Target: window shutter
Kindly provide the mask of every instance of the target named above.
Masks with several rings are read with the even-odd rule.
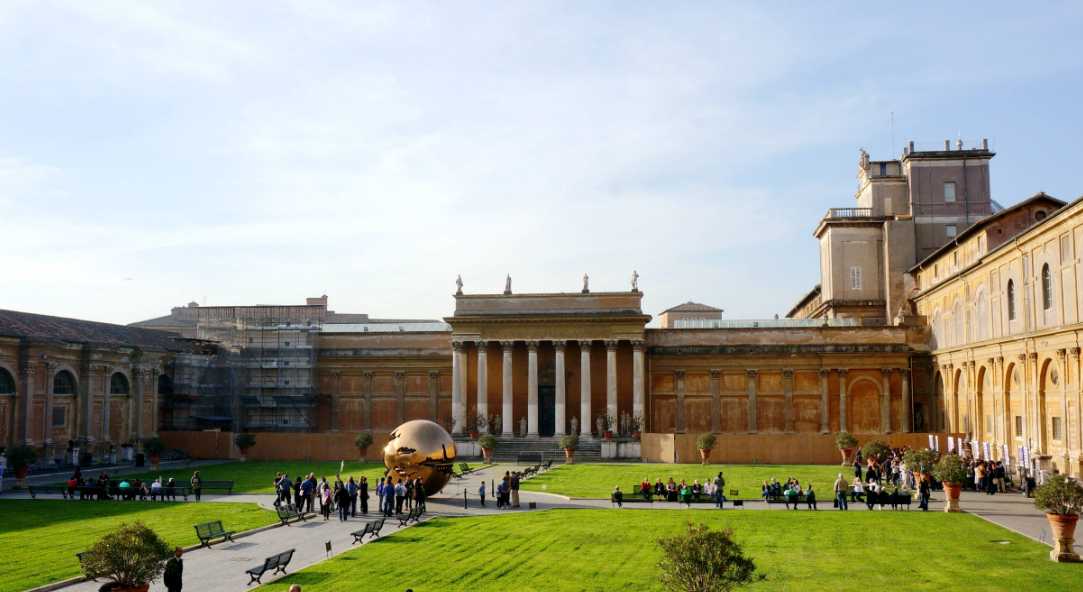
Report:
[[[856,266],[851,268],[850,278],[851,284],[851,290],[858,290],[862,289],[861,268]]]

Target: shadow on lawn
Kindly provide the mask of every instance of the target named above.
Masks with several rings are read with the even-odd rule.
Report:
[[[148,511],[161,507],[155,504],[140,502],[127,502],[87,500],[83,501],[47,500],[0,500],[0,534],[45,527],[71,522],[99,518],[123,517]]]

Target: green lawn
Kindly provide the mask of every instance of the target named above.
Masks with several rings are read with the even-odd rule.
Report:
[[[811,481],[819,497],[830,499],[833,485],[840,471],[851,482],[853,477],[852,469],[833,465],[718,465],[704,466],[697,464],[586,464],[558,466],[524,482],[520,488],[532,491],[544,491],[572,497],[607,498],[618,484],[624,492],[636,491],[645,476],[653,484],[657,478],[662,478],[664,484],[671,477],[678,483],[683,477],[690,485],[697,478],[702,485],[707,479],[713,479],[721,470],[726,481],[726,495],[730,498],[730,490],[739,490],[739,499],[755,499],[760,497],[762,483],[774,477],[783,484],[789,476],[798,479],[804,488]]]
[[[147,473],[136,475],[123,475],[124,478],[137,477],[152,480],[160,476],[164,484],[168,478],[174,478],[178,484],[185,485],[189,483],[194,471],[199,470],[203,480],[234,480],[234,493],[274,494],[274,479],[278,471],[285,472],[293,479],[298,475],[313,473],[319,478],[325,476],[332,482],[335,475],[340,473],[340,462],[299,461],[257,461],[255,462],[233,462],[180,469],[163,470],[159,473]],[[385,466],[381,463],[348,463],[341,474],[344,480],[351,475],[358,479],[363,475],[371,482],[384,476]],[[86,471],[84,477],[97,476],[91,471]]]
[[[239,532],[278,522],[276,514],[251,504],[215,503],[167,503],[45,500],[0,500],[0,592],[13,592],[25,590],[79,575],[79,565],[75,555],[121,523],[142,520],[172,546],[186,546],[199,543],[193,525],[211,520],[221,520],[227,529]]]
[[[661,555],[654,538],[679,533],[686,518],[718,527],[733,526],[738,539],[770,580],[749,590],[807,592],[845,590],[1006,590],[1083,590],[1083,565],[1057,564],[1048,561],[1048,547],[968,514],[900,512],[791,512],[743,511],[552,510],[492,516],[430,520],[260,588],[260,592],[279,592],[294,583],[319,592],[351,592],[361,585],[365,590],[466,591],[470,592],[660,590],[655,566]]]

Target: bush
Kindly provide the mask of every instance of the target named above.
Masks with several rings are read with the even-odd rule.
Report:
[[[848,432],[840,432],[836,438],[836,442],[838,449],[853,449],[859,442]]]
[[[170,546],[140,520],[131,525],[121,524],[116,531],[108,533],[90,547],[82,562],[83,571],[86,576],[94,579],[107,578],[119,584],[119,588],[133,588],[145,583],[152,583],[161,576],[166,562],[173,554]]]
[[[598,415],[598,418],[600,418],[602,423],[602,427],[603,431],[608,431],[612,429],[616,422],[615,417],[608,413],[603,413]]]
[[[631,417],[629,425],[631,432],[641,431],[643,423],[643,416],[641,412],[634,412]]]
[[[235,436],[234,443],[238,448],[248,448],[253,447],[256,443],[255,435],[250,433],[240,433]]]
[[[709,450],[714,448],[717,442],[717,438],[712,434],[708,433],[704,433],[697,437],[696,444],[698,449],[705,449]]]
[[[156,455],[160,455],[164,453],[169,449],[168,445],[164,439],[160,437],[152,437],[144,440],[142,444],[145,453],[152,456]]]
[[[963,458],[957,455],[946,455],[937,463],[932,472],[934,477],[939,481],[946,483],[962,484],[966,482],[967,476],[967,463]]]
[[[497,449],[498,443],[497,438],[491,434],[483,434],[478,440],[478,444],[482,449],[493,450]]]
[[[354,441],[355,446],[359,448],[367,448],[373,444],[373,435],[366,433],[358,434]]]
[[[923,473],[932,472],[938,461],[939,455],[935,450],[927,449],[917,449],[911,450],[905,453],[903,460],[907,468],[919,474]]]
[[[862,454],[867,459],[874,459],[878,461],[883,461],[891,451],[887,444],[879,440],[874,440],[876,441],[868,442],[862,449]]]
[[[565,449],[576,450],[579,445],[579,436],[574,434],[564,435],[560,440],[559,443],[560,448]]]
[[[765,574],[757,573],[753,559],[745,556],[740,544],[733,539],[733,528],[712,532],[704,523],[697,527],[688,521],[686,533],[657,540],[665,556],[656,566],[662,571],[658,578],[665,589],[671,592],[719,592],[731,590],[766,579]]]
[[[28,446],[16,446],[9,451],[7,456],[9,466],[13,469],[17,469],[23,467],[28,467],[34,464],[38,458],[34,449]]]
[[[1083,485],[1063,474],[1050,477],[1045,484],[1035,489],[1034,494],[1034,507],[1048,514],[1063,515],[1080,515],[1083,511]]]

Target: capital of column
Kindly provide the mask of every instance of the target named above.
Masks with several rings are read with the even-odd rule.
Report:
[[[341,372],[332,372],[331,376],[332,380],[340,380],[341,378]]]
[[[539,347],[540,342],[537,340],[527,340],[526,344],[528,352],[532,353],[536,353]]]
[[[1056,350],[1056,354],[1059,361],[1063,362],[1065,359],[1067,354],[1067,350],[1063,348],[1061,349]]]
[[[20,374],[31,373],[36,370],[37,363],[32,361],[28,362],[20,362],[18,365],[18,369]]]
[[[1070,349],[1070,352],[1073,358],[1074,359],[1078,360],[1080,356],[1081,351],[1081,347],[1074,347]]]
[[[676,379],[682,382],[685,378],[686,371],[682,370],[676,370],[678,371],[674,371]]]
[[[820,376],[825,378],[829,376],[832,370],[828,369],[820,369],[819,372]]]
[[[89,376],[93,370],[93,366],[88,364],[84,364],[79,367],[79,371],[82,376]]]
[[[881,369],[880,371],[882,375],[883,378],[889,378],[893,370],[891,369]]]
[[[364,380],[370,381],[373,380],[374,376],[374,372],[372,371],[364,371],[362,375]]]
[[[783,371],[783,375],[784,379],[790,379],[794,376],[794,371],[791,369],[784,369]]]
[[[618,344],[618,340],[610,339],[604,341],[607,352],[615,352]]]
[[[578,344],[581,350],[585,352],[590,352],[593,344],[593,340],[578,340]]]
[[[1003,366],[1004,361],[1004,357],[1003,356],[999,356],[995,358],[997,365]]]
[[[1038,356],[1036,352],[1032,352],[1028,354],[1028,358],[1033,362],[1036,361]]]
[[[845,378],[848,373],[848,369],[838,369],[837,371],[840,378]]]
[[[714,380],[719,380],[722,374],[721,370],[710,370],[711,379]]]
[[[399,371],[395,372],[395,377],[396,381],[404,381],[406,377],[406,372],[404,371]]]
[[[144,377],[146,372],[144,368],[140,366],[133,366],[130,368],[130,372],[133,378],[138,379]]]
[[[991,367],[995,367],[996,360],[993,358],[988,358],[986,361],[987,365]]]
[[[552,341],[555,351],[563,353],[565,351],[567,342],[563,340],[556,340]]]
[[[451,346],[454,352],[461,353],[464,349],[464,342],[457,340],[451,341]]]
[[[48,376],[52,376],[57,372],[60,365],[56,363],[48,362],[45,365],[46,372]]]
[[[756,378],[758,374],[758,370],[747,370],[746,373],[748,378],[750,379],[754,379]]]
[[[429,371],[428,376],[429,374],[429,379],[430,381],[434,381],[439,379],[440,372],[438,371]]]
[[[908,368],[903,368],[899,369],[899,371],[903,379],[907,379],[910,376],[911,372]]]
[[[1025,361],[1026,359],[1026,355],[1024,354],[1018,354],[1017,356],[1017,360],[1021,363]]]
[[[512,353],[514,346],[514,341],[502,341],[500,342],[503,352],[508,353]]]
[[[645,340],[631,340],[632,348],[634,352],[643,352],[646,348],[645,344]]]
[[[489,341],[485,340],[475,340],[475,344],[480,354],[481,352],[487,353],[489,345]]]

